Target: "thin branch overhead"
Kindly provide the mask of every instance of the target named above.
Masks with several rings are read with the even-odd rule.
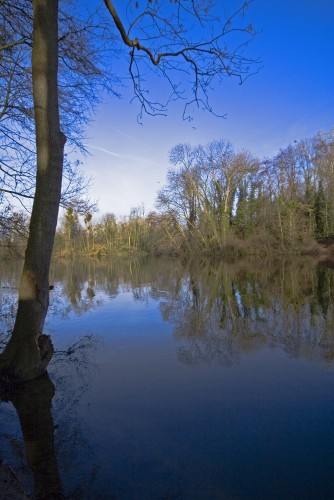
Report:
[[[214,114],[209,98],[210,92],[219,85],[224,77],[235,77],[240,85],[251,75],[259,70],[259,60],[247,56],[247,46],[257,34],[247,14],[248,8],[252,1],[246,2],[232,14],[225,14],[219,2],[208,1],[196,2],[192,0],[129,2],[122,21],[120,12],[111,0],[103,0],[125,46],[129,47],[129,70],[132,81],[135,98],[139,100],[141,108],[139,120],[143,113],[164,115],[171,101],[179,99],[184,101],[183,118],[191,119],[188,109],[194,104]],[[146,86],[145,76],[150,65],[156,77],[163,78],[170,90],[166,92],[165,103],[161,99],[153,99]]]

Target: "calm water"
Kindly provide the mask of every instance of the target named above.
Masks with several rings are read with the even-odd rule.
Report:
[[[116,260],[54,263],[52,270],[53,291],[46,332],[51,332],[57,352],[50,366],[49,374],[55,388],[52,406],[54,429],[55,451],[61,483],[67,498],[80,499],[315,499],[334,498],[334,269],[308,260],[293,262],[268,262],[210,263],[204,260],[184,263],[171,259]],[[29,492],[33,487],[32,475],[25,459],[25,448],[17,408],[10,403],[0,403],[0,457],[13,468]],[[1,263],[0,268],[1,283],[0,322],[3,342],[12,325],[19,266]]]

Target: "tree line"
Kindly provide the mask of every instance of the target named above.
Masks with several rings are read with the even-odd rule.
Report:
[[[334,234],[334,140],[333,131],[319,132],[311,139],[296,141],[280,151],[273,157],[260,160],[246,151],[235,152],[231,143],[225,140],[214,141],[204,146],[200,145],[195,147],[185,144],[179,144],[172,148],[169,155],[170,167],[164,187],[157,193],[156,210],[145,214],[144,206],[133,208],[127,216],[117,219],[112,212],[99,216],[93,212],[87,212],[83,215],[72,206],[67,207],[56,235],[55,255],[62,256],[79,253],[94,256],[141,253],[182,255],[187,254],[202,254],[225,255],[299,253],[306,250],[313,240]],[[24,232],[24,215],[15,213],[14,230],[2,235],[2,241],[13,250],[18,246]]]
[[[319,133],[309,140],[295,141],[272,158],[258,159],[246,151],[235,153],[230,143],[224,140],[214,141],[205,146],[192,147],[181,143],[170,151],[171,168],[168,173],[166,186],[158,193],[157,204],[161,214],[172,219],[182,240],[181,246],[191,252],[195,251],[220,254],[230,250],[243,253],[273,253],[300,252],[313,239],[333,234],[334,142],[333,131]]]

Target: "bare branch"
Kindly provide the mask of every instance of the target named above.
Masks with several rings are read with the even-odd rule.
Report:
[[[20,45],[26,43],[26,41],[25,39],[21,39],[19,40],[10,42],[0,46],[0,53],[7,50],[12,48],[18,45]]]
[[[139,100],[141,107],[139,120],[144,112],[150,114],[166,114],[168,102],[178,99],[185,100],[183,117],[189,119],[188,109],[192,103],[213,113],[209,100],[209,93],[216,79],[220,84],[222,77],[236,77],[241,85],[253,73],[250,68],[260,62],[256,59],[248,58],[245,54],[245,50],[256,34],[252,24],[244,19],[246,11],[253,0],[246,2],[235,12],[223,21],[215,13],[218,8],[215,3],[209,0],[198,3],[193,0],[177,0],[170,5],[162,1],[148,2],[143,11],[135,14],[132,20],[127,18],[128,26],[124,24],[111,0],[103,1],[120,35],[124,45],[131,48],[129,55],[129,70],[132,81],[135,98]],[[143,86],[145,70],[148,62],[151,66],[157,77],[163,77],[169,85],[170,93],[165,102],[151,99]],[[128,13],[132,15],[131,2],[129,2]]]

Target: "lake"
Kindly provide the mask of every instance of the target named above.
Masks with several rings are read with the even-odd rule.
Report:
[[[311,259],[288,261],[250,261],[226,262],[201,259],[190,261],[168,258],[116,258],[105,260],[74,260],[52,263],[51,282],[54,286],[45,332],[51,334],[57,351],[49,365],[51,412],[33,409],[26,415],[30,395],[0,405],[0,456],[15,472],[27,491],[32,491],[39,471],[27,466],[26,453],[39,438],[29,436],[25,419],[47,419],[49,431],[42,437],[45,460],[50,462],[48,481],[60,481],[66,498],[75,499],[326,499],[334,496],[334,272],[330,262],[317,263]],[[13,323],[20,264],[1,262],[0,339],[3,346]]]

